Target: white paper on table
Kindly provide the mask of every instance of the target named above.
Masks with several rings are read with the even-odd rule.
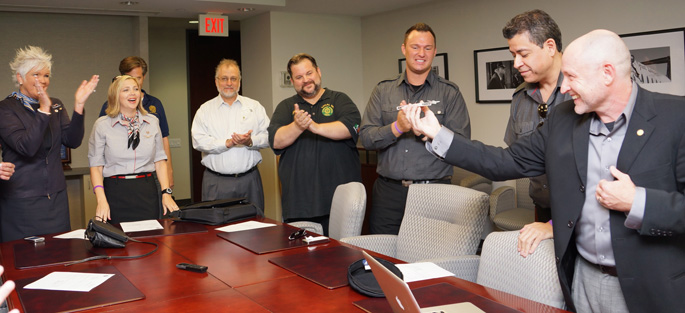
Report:
[[[247,230],[276,226],[276,224],[258,222],[256,221],[248,221],[246,222],[240,223],[226,226],[218,228],[216,228],[216,230],[224,232],[233,232]]]
[[[115,274],[101,273],[89,273],[67,272],[60,272],[56,271],[51,273],[36,281],[24,287],[24,289],[37,289],[50,290],[65,291],[88,292],[103,283]]]
[[[454,276],[454,274],[448,271],[433,263],[429,262],[418,262],[420,263],[402,264],[396,264],[397,268],[401,271],[404,277],[404,281],[408,283],[409,282],[432,279],[442,277]]]
[[[84,237],[85,229],[78,229],[73,231],[62,234],[61,235],[53,236],[53,238],[60,239],[81,239],[85,240],[85,235]]]
[[[164,229],[160,223],[156,220],[142,220],[144,221],[129,222],[125,222],[119,223],[125,233],[134,232],[146,231],[151,230]]]

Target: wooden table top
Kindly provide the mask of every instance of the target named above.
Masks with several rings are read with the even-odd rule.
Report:
[[[259,255],[217,236],[216,226],[205,226],[208,232],[190,233],[171,236],[149,237],[142,240],[159,243],[159,250],[151,255],[140,259],[124,260],[99,260],[69,266],[55,265],[23,269],[15,269],[15,244],[26,244],[21,240],[0,244],[0,263],[6,268],[2,280],[17,280],[40,277],[55,271],[84,271],[105,266],[114,266],[132,284],[145,295],[145,299],[89,309],[84,312],[195,312],[364,312],[352,303],[369,298],[354,291],[348,286],[331,289],[326,288],[269,261],[272,259],[342,246],[356,250],[360,248],[332,240],[327,243],[290,249]],[[443,283],[447,283],[459,288],[523,312],[567,312],[558,309],[453,277],[408,283],[412,289]],[[126,248],[99,250],[111,255],[137,255],[151,250],[149,245],[129,243]],[[176,269],[176,263],[192,263],[208,266],[208,272],[202,274]],[[23,309],[16,290],[8,298],[9,307]],[[261,217],[258,221],[280,224],[281,223]],[[59,240],[46,236],[46,244],[51,240]]]

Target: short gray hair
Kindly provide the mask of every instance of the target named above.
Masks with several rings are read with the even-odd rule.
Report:
[[[16,76],[17,72],[21,77],[25,79],[28,72],[34,69],[46,69],[51,70],[52,62],[52,55],[49,54],[41,48],[36,46],[26,46],[28,47],[17,49],[15,59],[9,64],[13,73],[12,78],[16,86],[19,86]]]

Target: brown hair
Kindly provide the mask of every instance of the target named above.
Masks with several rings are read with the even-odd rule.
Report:
[[[288,74],[292,76],[291,66],[294,65],[298,64],[304,60],[308,60],[311,62],[315,69],[318,69],[318,66],[316,62],[315,58],[308,54],[304,53],[300,53],[295,55],[288,61],[287,68]]]
[[[241,75],[241,73],[240,68],[238,64],[235,60],[229,59],[222,59],[215,69],[215,78],[219,78],[217,77],[218,75],[219,69],[223,67],[235,66],[238,70],[239,74],[240,77]]]
[[[409,35],[412,31],[423,32],[430,32],[434,38],[434,44],[437,45],[437,38],[434,32],[430,26],[424,23],[417,23],[409,28],[405,33],[404,40],[403,44],[404,42],[406,45],[406,41]]]
[[[129,72],[138,67],[141,67],[143,76],[145,76],[148,70],[148,66],[144,59],[137,56],[130,56],[125,58],[120,62],[119,67],[119,71],[122,76]]]

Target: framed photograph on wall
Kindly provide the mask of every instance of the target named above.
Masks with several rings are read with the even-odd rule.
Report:
[[[685,96],[685,28],[671,29],[620,35],[630,51],[631,55],[632,77],[641,87],[651,91]]]
[[[521,84],[523,80],[518,70],[513,67],[513,59],[507,47],[497,48],[478,50],[474,50],[475,88],[476,86],[476,102],[481,103],[503,103],[510,102],[516,87]]]
[[[437,53],[432,63],[432,70],[437,74],[449,81],[448,66],[448,60],[447,53]],[[399,69],[399,73],[403,73],[406,68],[406,58],[402,58],[398,60]]]

